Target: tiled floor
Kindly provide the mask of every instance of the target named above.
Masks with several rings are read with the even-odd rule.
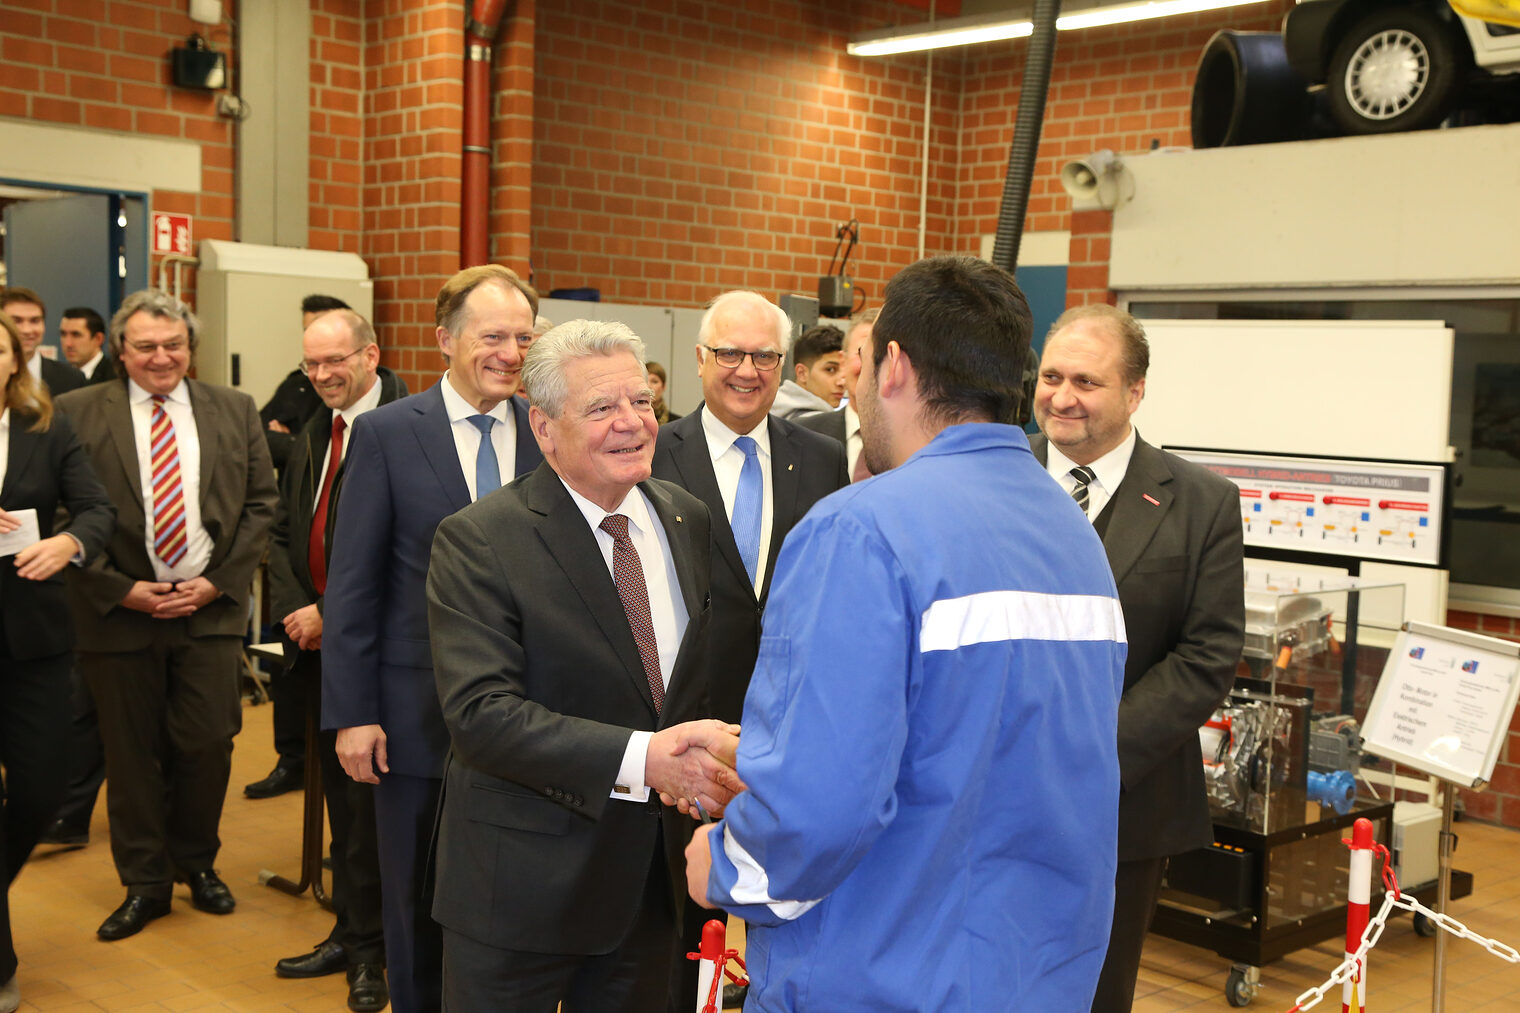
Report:
[[[235,750],[232,784],[223,821],[224,846],[218,867],[240,902],[235,913],[221,918],[190,909],[186,888],[178,888],[173,913],[132,938],[111,944],[98,941],[93,930],[124,896],[110,861],[103,804],[98,808],[90,846],[78,851],[41,847],[10,893],[20,963],[21,1009],[76,1012],[218,1010],[335,1013],[346,1009],[342,976],[302,981],[276,979],[272,967],[277,958],[305,951],[325,936],[332,921],[308,896],[297,899],[258,884],[260,870],[271,869],[293,876],[298,870],[301,799],[299,792],[260,802],[244,799],[241,786],[265,775],[273,764],[268,706],[245,709],[245,727]],[[1520,833],[1464,822],[1457,865],[1476,874],[1475,895],[1456,903],[1452,913],[1475,930],[1520,947]],[[1152,936],[1145,952],[1135,1013],[1229,1008],[1222,994],[1229,963],[1209,952]],[[1417,938],[1407,916],[1390,925],[1370,962],[1371,1010],[1386,1013],[1429,1010],[1432,940]],[[1448,948],[1447,1010],[1453,1013],[1520,1011],[1520,966],[1503,963],[1467,941],[1454,940]],[[1289,1009],[1298,993],[1321,982],[1341,958],[1334,942],[1301,951],[1262,970],[1263,988],[1251,1008],[1271,1013]],[[1327,1012],[1339,1009],[1338,993],[1316,1007]]]

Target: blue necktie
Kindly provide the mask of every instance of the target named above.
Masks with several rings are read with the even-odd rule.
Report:
[[[746,435],[735,439],[733,446],[745,455],[734,500],[731,523],[731,528],[742,559],[753,585],[758,566],[763,491],[762,476],[757,454],[758,448],[754,440]]]
[[[481,436],[476,463],[476,500],[498,489],[501,484],[499,465],[494,446],[491,439],[491,430],[497,419],[488,415],[481,414],[468,417],[468,421],[480,431]]]

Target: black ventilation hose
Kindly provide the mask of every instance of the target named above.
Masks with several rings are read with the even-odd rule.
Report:
[[[1038,145],[1041,134],[1055,45],[1056,24],[1061,8],[1060,0],[1035,0],[1032,16],[1032,30],[1027,53],[1018,112],[1006,173],[1003,198],[999,214],[992,260],[994,264],[1010,272],[1014,271],[1017,263]]]

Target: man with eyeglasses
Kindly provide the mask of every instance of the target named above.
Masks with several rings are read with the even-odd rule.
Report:
[[[59,396],[56,407],[69,416],[117,510],[116,526],[104,552],[91,559],[69,582],[70,607],[82,637],[77,661],[96,703],[106,760],[112,853],[128,898],[98,929],[99,938],[115,941],[137,933],[151,920],[169,914],[175,880],[188,882],[192,907],[214,914],[230,914],[236,901],[214,869],[234,736],[242,724],[236,673],[254,572],[264,553],[278,498],[256,404],[244,393],[187,378],[197,343],[198,322],[187,306],[169,294],[149,289],[129,295],[111,320],[111,348],[124,377]]]
[[[361,414],[408,395],[405,383],[380,363],[380,352],[371,323],[350,309],[337,309],[316,317],[303,334],[303,359],[298,366],[324,404],[296,435],[281,481],[282,503],[275,522],[270,562],[273,615],[281,618],[286,665],[271,681],[279,762],[266,782],[304,780],[306,713],[319,706],[324,596],[327,584],[327,561],[335,525],[331,507],[339,494],[348,433]],[[383,972],[384,955],[373,787],[348,779],[337,759],[332,732],[321,732],[315,744],[331,834],[333,930],[310,952],[276,962],[277,976],[307,979],[347,971],[348,1007],[357,1011],[379,1011],[389,1000]],[[253,784],[244,793],[256,798]]]
[[[430,913],[431,893],[426,860],[439,800],[449,740],[434,681],[424,585],[435,531],[444,518],[537,467],[544,460],[527,421],[527,406],[516,396],[525,352],[532,342],[538,294],[512,271],[499,265],[485,265],[461,270],[444,285],[435,301],[436,337],[449,366],[442,379],[427,391],[374,409],[357,420],[347,457],[335,521],[322,619],[322,729],[335,731],[335,752],[346,773],[357,782],[373,784],[382,889],[382,910],[391,1003],[397,1013],[439,1009],[441,1002],[442,936]]]
[[[711,515],[714,547],[711,580],[712,608],[707,669],[713,717],[737,723],[759,648],[761,623],[777,554],[788,531],[819,500],[848,483],[842,444],[770,414],[780,383],[792,325],[783,310],[754,291],[730,291],[714,299],[701,321],[696,351],[705,402],[696,411],[660,428],[653,464],[654,477],[674,482],[705,502]],[[688,1008],[695,989],[695,962],[679,960],[673,992],[679,1008]],[[699,931],[706,918],[692,916],[684,924]],[[699,936],[688,930],[687,943],[695,950]]]

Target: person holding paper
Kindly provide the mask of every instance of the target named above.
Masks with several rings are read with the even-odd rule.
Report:
[[[26,368],[21,337],[12,318],[0,310],[0,378],[5,391],[0,410],[0,556],[0,604],[4,618],[0,630],[0,763],[5,772],[0,791],[0,855],[4,856],[7,885],[13,881],[61,804],[67,782],[73,628],[68,616],[61,571],[71,563],[80,564],[101,551],[114,524],[115,511],[67,419],[54,415],[51,398]],[[16,1010],[20,1000],[6,892],[0,892],[0,1012]],[[58,505],[66,507],[71,519],[63,530],[53,531]]]

